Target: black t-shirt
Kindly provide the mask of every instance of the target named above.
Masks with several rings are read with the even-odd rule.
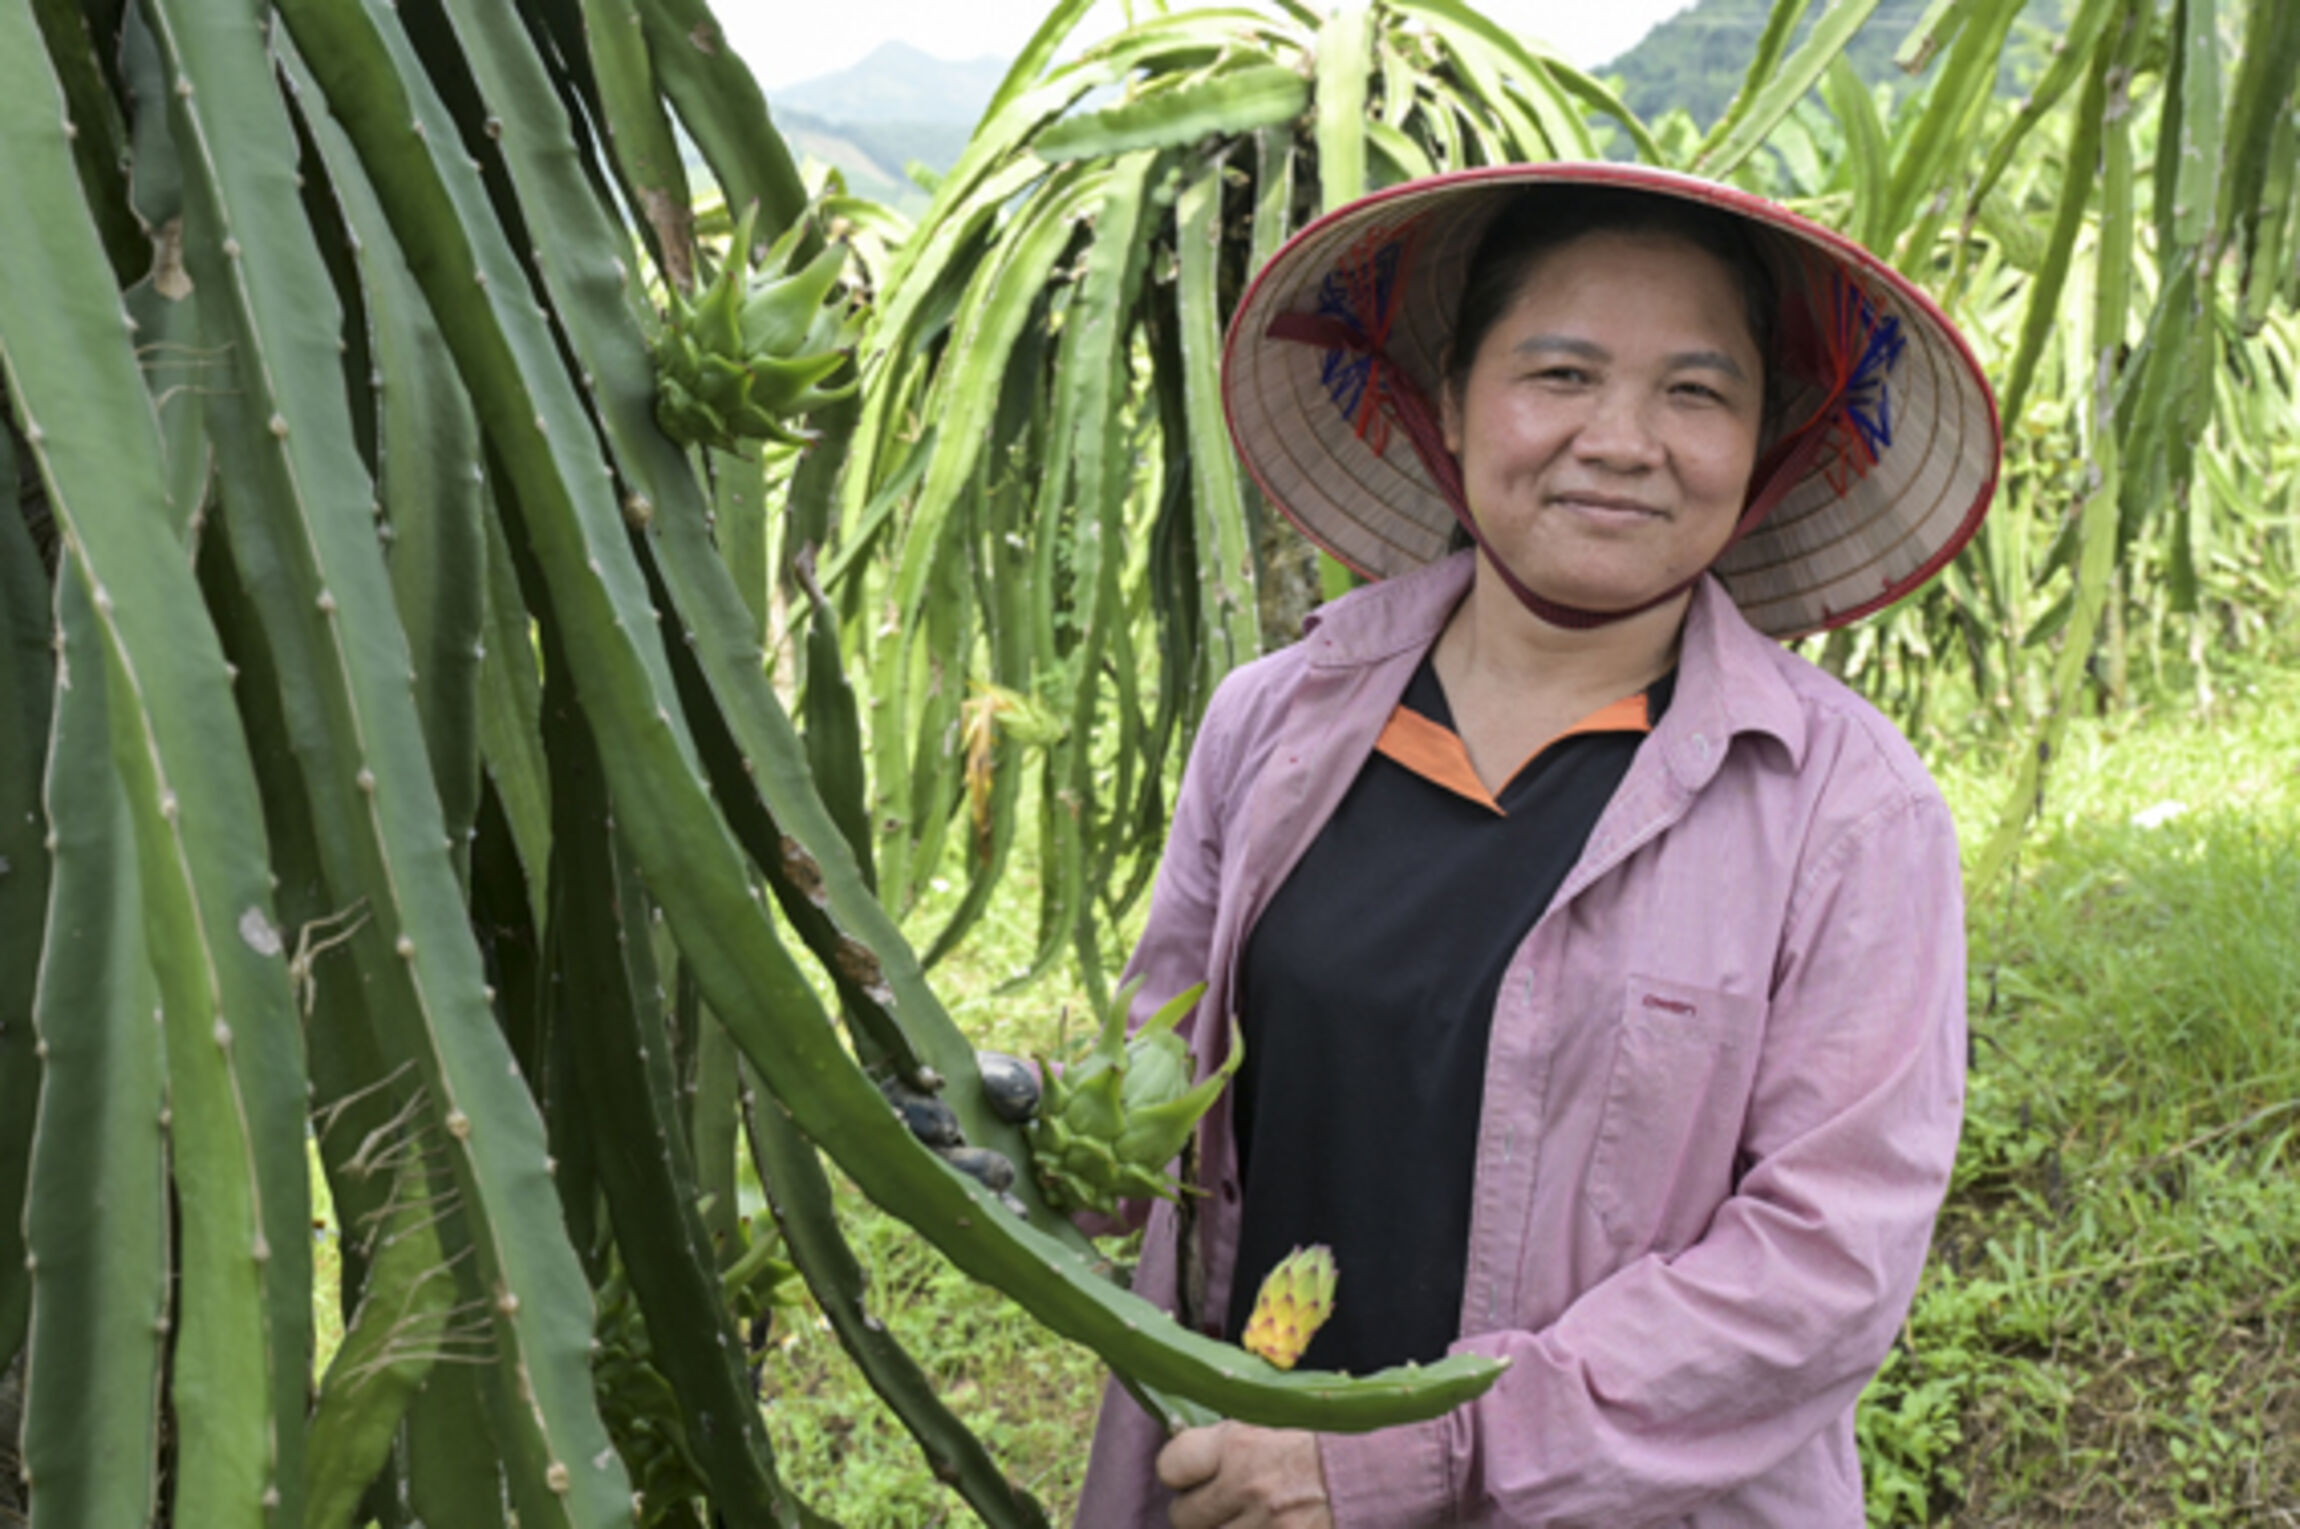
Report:
[[[1255,924],[1242,959],[1238,1010],[1246,1049],[1233,1097],[1243,1194],[1241,1237],[1225,1332],[1237,1341],[1266,1273],[1295,1246],[1321,1242],[1333,1249],[1339,1273],[1335,1314],[1310,1343],[1301,1365],[1357,1373],[1440,1358],[1459,1332],[1488,1030],[1505,967],[1568,874],[1651,724],[1667,705],[1674,676],[1605,709],[1550,743],[1490,797],[1468,763],[1432,662],[1423,659],[1373,756]]]

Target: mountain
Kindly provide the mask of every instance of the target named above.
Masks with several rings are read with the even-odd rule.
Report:
[[[983,110],[1010,67],[1010,61],[992,57],[956,62],[937,59],[906,43],[888,42],[848,69],[783,87],[770,95],[770,107],[775,123],[800,155],[840,169],[850,191],[915,215],[928,199],[906,171],[914,160],[939,173],[956,162]]]
[[[988,56],[955,62],[936,58],[906,43],[890,40],[850,68],[788,86],[773,94],[771,103],[842,125],[901,123],[957,123],[971,129],[1008,70],[1010,61]]]
[[[910,158],[933,160],[918,154],[896,155],[862,128],[830,122],[805,112],[774,106],[771,114],[776,127],[802,162],[811,161],[835,167],[842,173],[848,191],[886,204],[908,214],[924,207],[926,195],[904,172]]]
[[[1684,107],[1703,130],[1716,121],[1740,85],[1772,8],[1771,0],[1704,0],[1698,5],[1656,25],[1639,44],[1596,72],[1618,78],[1624,102],[1644,120],[1653,121],[1673,108]],[[1893,63],[1895,53],[1930,6],[1929,0],[1883,0],[1846,49],[1846,57],[1862,78],[1873,85],[1889,82],[1903,95],[1927,76],[1906,74]],[[2063,4],[2035,6],[2042,24],[2057,27]],[[1791,49],[1803,40],[1822,8],[1815,6],[1793,33]],[[2009,60],[2000,91],[2016,93],[2015,64]]]

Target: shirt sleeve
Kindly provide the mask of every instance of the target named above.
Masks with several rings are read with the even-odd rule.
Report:
[[[1358,1436],[1322,1435],[1321,1452],[1339,1529],[1464,1521],[1620,1527],[1669,1520],[1767,1471],[1853,1407],[1906,1317],[1953,1161],[1963,1106],[1966,989],[1963,914],[1953,824],[1937,797],[1903,796],[1879,805],[1840,834],[1805,872],[1789,913],[1742,1141],[1743,1173],[1701,1238],[1673,1256],[1644,1255],[1588,1291],[1545,1330],[1473,1334],[1453,1347],[1509,1360],[1510,1368],[1483,1398],[1429,1423]]]
[[[1210,701],[1178,787],[1176,805],[1153,888],[1144,930],[1125,969],[1124,979],[1143,983],[1132,1002],[1131,1022],[1138,1026],[1183,990],[1214,977],[1209,967],[1221,886],[1227,818],[1241,784],[1243,742],[1258,700],[1260,670],[1272,661],[1267,659],[1227,676]],[[1195,1015],[1177,1026],[1186,1039],[1193,1035]]]

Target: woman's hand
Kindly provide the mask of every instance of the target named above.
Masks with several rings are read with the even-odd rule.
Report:
[[[1156,1459],[1158,1479],[1177,1494],[1170,1518],[1175,1529],[1331,1529],[1332,1522],[1315,1434],[1297,1430],[1273,1430],[1227,1421],[1212,1426],[1184,1431],[1167,1444]]]

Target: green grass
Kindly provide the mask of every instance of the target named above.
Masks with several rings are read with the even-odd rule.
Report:
[[[1967,1129],[1952,1195],[1903,1345],[1871,1391],[1862,1421],[1876,1522],[1968,1525],[2266,1523],[2300,1498],[2300,1181],[2293,1173],[2300,1127],[2300,675],[2269,674],[2202,720],[2185,711],[2076,726],[2049,775],[2041,817],[2004,885],[1971,889],[1973,1068]],[[1971,845],[1984,836],[2000,804],[2008,762],[1976,753],[1939,770]]]
[[[839,1190],[850,1239],[870,1277],[871,1307],[931,1375],[943,1400],[976,1434],[1009,1474],[1066,1523],[1079,1488],[1101,1382],[1100,1362],[1087,1350],[1054,1339],[1009,1300],[971,1281],[900,1224],[872,1209],[842,1179]],[[848,1526],[972,1524],[972,1512],[926,1470],[916,1445],[871,1393],[811,1305],[779,1327],[763,1376],[770,1427],[781,1467],[814,1507]]]
[[[1092,1352],[1056,1339],[1001,1293],[975,1283],[899,1222],[880,1212],[834,1169],[832,1175],[847,1236],[868,1275],[872,1309],[933,1378],[945,1403],[984,1441],[992,1456],[1061,1523],[1068,1523],[1081,1484],[1104,1372]],[[847,1526],[972,1524],[972,1510],[930,1474],[915,1443],[868,1388],[813,1305],[778,1319],[762,1385],[778,1464],[812,1506]],[[1037,887],[1034,871],[1018,866],[975,936],[930,974],[936,993],[979,1048],[1063,1056],[1092,1037],[1095,1016],[1086,996],[1068,984],[1067,965],[1019,992],[1009,987],[1026,970],[1036,939]],[[937,879],[908,923],[911,937],[923,941],[939,928],[961,889]],[[745,1163],[746,1195],[756,1190]]]
[[[2042,813],[2003,885],[1971,888],[1973,1067],[1967,1130],[1950,1203],[1904,1339],[1865,1399],[1861,1425],[1875,1523],[1996,1526],[2291,1523],[2300,1485],[2300,1088],[2300,671],[2229,691],[2207,720],[2187,708],[2076,724],[2049,774]],[[1063,1521],[1073,1506],[1100,1388],[1093,1357],[1049,1337],[1003,1297],[978,1287],[842,1184],[842,1209],[886,1319],[1007,1468]],[[790,1476],[822,1510],[851,1525],[965,1523],[971,1518],[866,1389],[811,1310],[781,1325],[766,1379],[772,1428]],[[1019,875],[987,929],[934,975],[938,992],[980,1043],[1029,1052],[1083,1039],[1091,1021],[1082,998],[1053,980],[1018,994],[1002,991],[1032,945],[1035,890]],[[2002,806],[2010,749],[1972,745],[1934,763],[1970,846],[1983,840]]]

